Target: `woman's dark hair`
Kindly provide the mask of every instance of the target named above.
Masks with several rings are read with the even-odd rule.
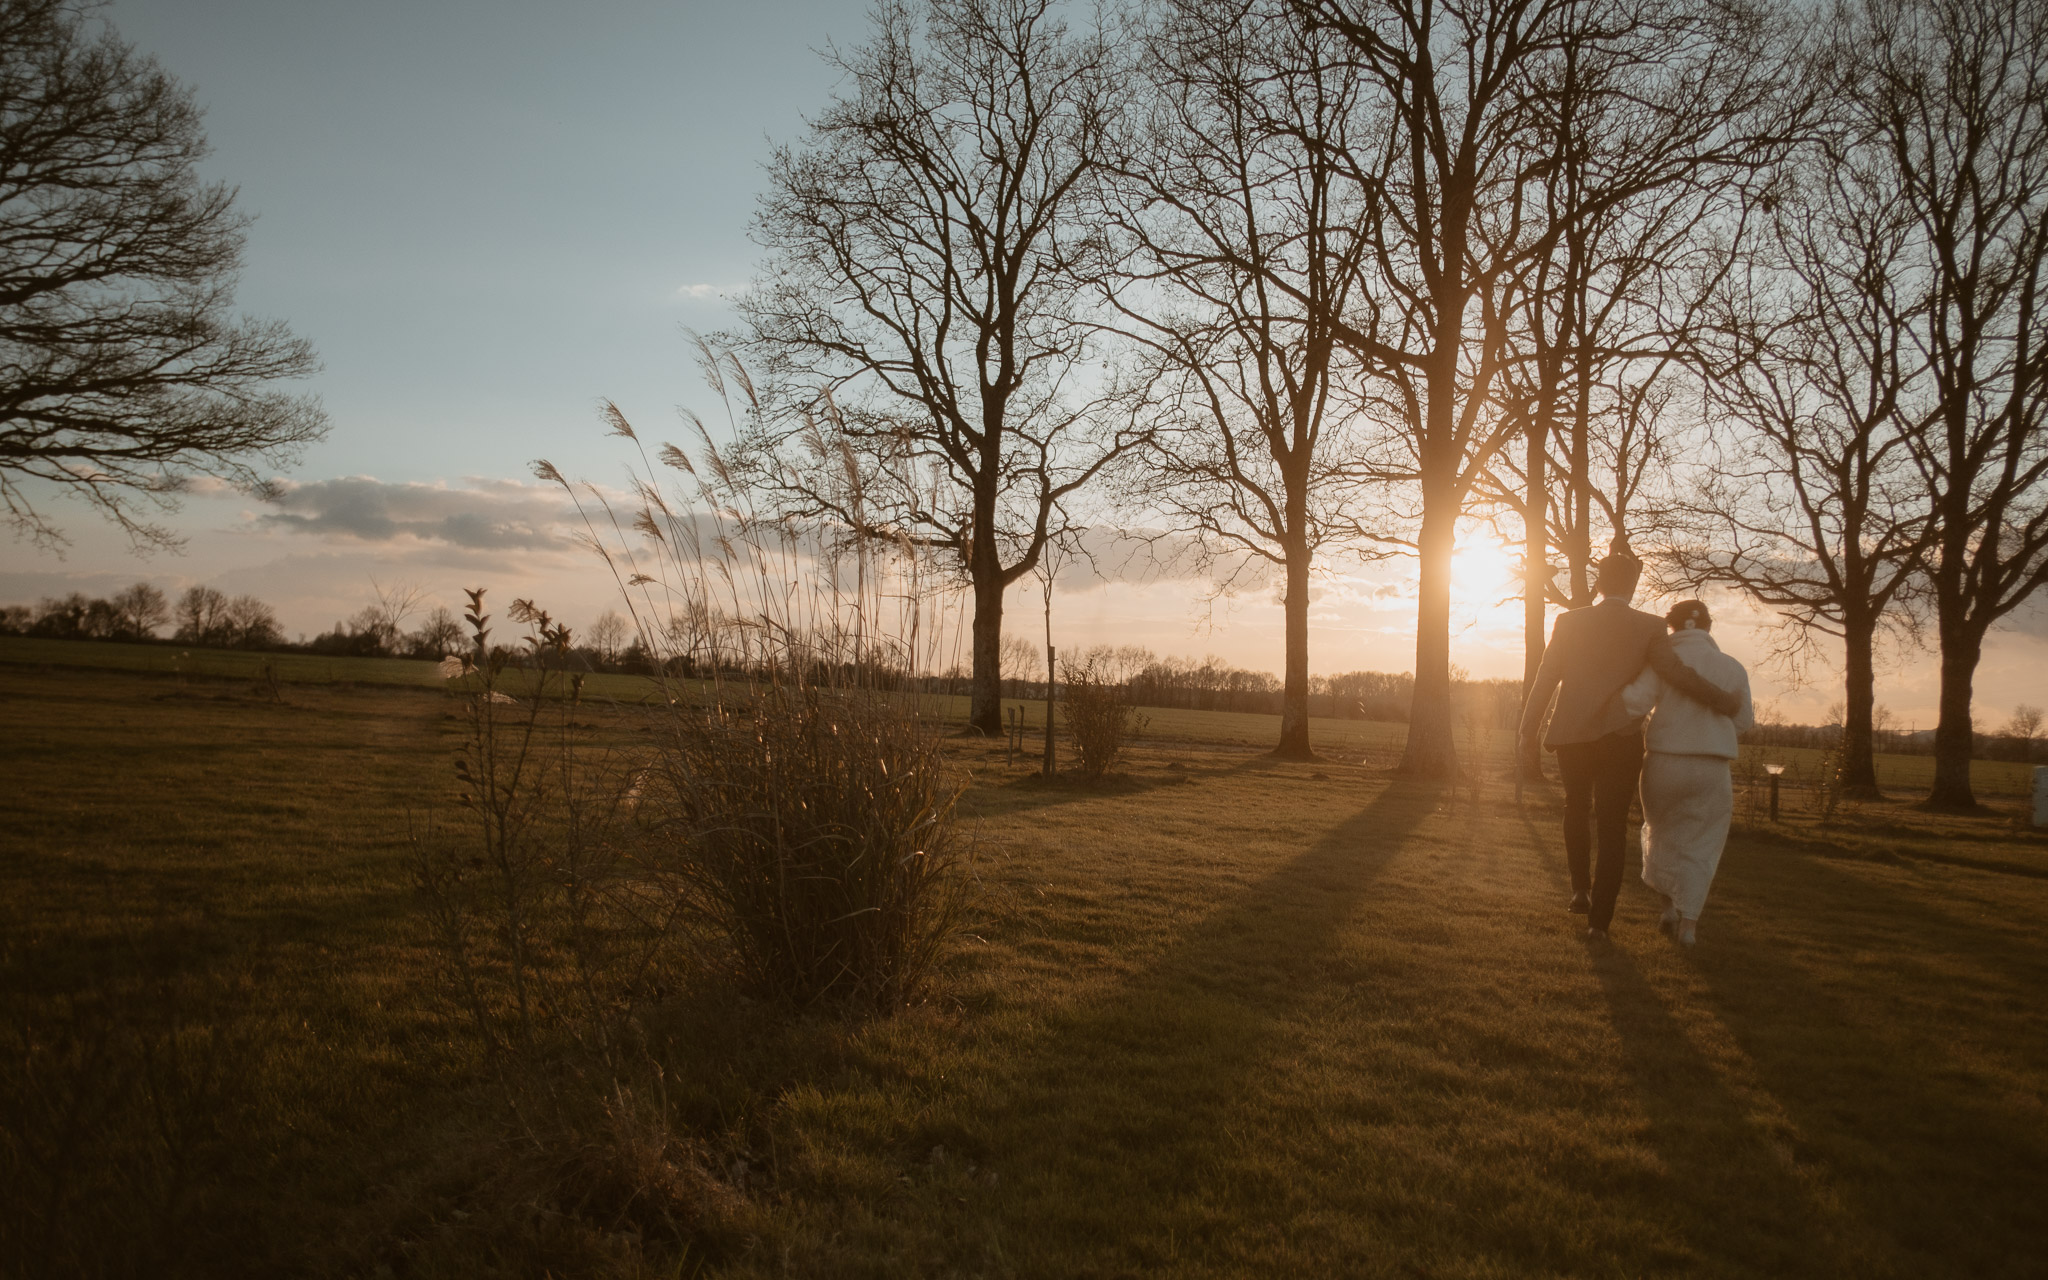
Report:
[[[1689,622],[1696,630],[1711,631],[1712,618],[1707,606],[1699,600],[1687,600],[1676,605],[1664,615],[1669,629],[1674,632],[1685,629]]]

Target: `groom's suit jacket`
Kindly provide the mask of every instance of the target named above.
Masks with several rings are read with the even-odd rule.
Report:
[[[1609,597],[1593,605],[1560,614],[1525,707],[1520,733],[1526,739],[1535,733],[1556,690],[1557,705],[1544,740],[1547,747],[1589,742],[1630,727],[1637,721],[1622,704],[1620,693],[1648,664],[1672,687],[1708,706],[1721,707],[1737,699],[1697,674],[1671,649],[1663,619],[1631,608],[1625,600]]]

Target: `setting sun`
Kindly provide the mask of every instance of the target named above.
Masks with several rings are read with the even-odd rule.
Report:
[[[1497,605],[1518,593],[1518,565],[1515,553],[1491,533],[1481,533],[1461,540],[1454,554],[1452,580],[1453,596],[1468,607],[1483,611]]]

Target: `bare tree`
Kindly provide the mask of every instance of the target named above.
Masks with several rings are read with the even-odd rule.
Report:
[[[1863,136],[1833,134],[1819,140],[1789,177],[1789,198],[1775,208],[1742,273],[1715,297],[1713,331],[1722,360],[1707,386],[1720,422],[1741,428],[1708,439],[1698,495],[1678,508],[1680,537],[1668,541],[1661,558],[1671,581],[1694,587],[1727,584],[1785,615],[1795,647],[1832,637],[1844,647],[1844,783],[1854,794],[1878,794],[1874,759],[1875,641],[1886,620],[1911,622],[1895,608],[1920,570],[1930,524],[1909,444],[1926,410],[1925,341],[1914,266],[1915,224],[1885,150]]]
[[[120,633],[127,638],[142,640],[154,638],[155,632],[171,619],[168,599],[160,589],[146,582],[139,582],[111,596],[109,602],[119,618]]]
[[[2007,733],[2028,747],[2041,736],[2044,714],[2041,707],[2028,704],[2018,704],[2008,724]]]
[[[1086,283],[1098,268],[1102,236],[1087,211],[1119,90],[1112,44],[1099,32],[1071,34],[1048,0],[884,0],[868,44],[827,55],[846,87],[812,123],[804,146],[776,152],[755,232],[772,254],[761,281],[738,304],[766,377],[740,458],[749,479],[792,514],[827,519],[853,534],[935,548],[957,565],[973,593],[971,727],[985,734],[1001,733],[1000,652],[1004,590],[1036,567],[1069,499],[1130,445],[1130,435],[1101,429],[1085,388],[1095,331],[1082,313]]]
[[[380,654],[397,653],[406,621],[418,610],[425,598],[425,589],[414,583],[398,582],[386,587],[373,579],[371,583],[375,600],[356,614],[350,623],[357,633],[370,637],[375,651]]]
[[[273,608],[257,597],[245,593],[227,601],[222,619],[221,638],[216,642],[243,648],[255,649],[275,646],[283,641],[284,635],[281,625]]]
[[[203,645],[222,644],[221,635],[229,603],[228,597],[216,589],[206,586],[192,586],[182,593],[174,612],[175,638],[182,642]]]
[[[252,491],[264,483],[256,462],[283,463],[325,432],[325,417],[313,400],[276,390],[277,382],[304,377],[317,368],[311,347],[279,323],[237,317],[231,309],[247,219],[234,211],[231,188],[201,182],[196,168],[207,149],[191,92],[67,0],[0,1],[0,499],[15,530],[45,544],[63,540],[26,488],[30,480],[81,496],[144,545],[175,542],[165,529],[145,522],[144,508],[170,509],[187,478],[210,474]]]
[[[1378,416],[1388,431],[1384,474],[1411,487],[1419,577],[1414,698],[1403,769],[1439,777],[1455,769],[1449,645],[1450,587],[1457,526],[1483,481],[1521,430],[1519,416],[1499,412],[1500,377],[1518,358],[1506,293],[1555,248],[1561,235],[1600,212],[1751,154],[1759,143],[1743,112],[1701,114],[1702,91],[1759,95],[1738,70],[1769,83],[1768,64],[1756,57],[1758,28],[1744,13],[1708,3],[1648,6],[1613,0],[1487,0],[1442,8],[1426,0],[1295,0],[1309,22],[1341,34],[1374,96],[1375,129],[1358,129],[1351,159],[1366,190],[1364,227],[1372,242],[1365,288],[1375,307],[1345,338],[1379,378]],[[1629,177],[1601,184],[1601,199],[1554,211],[1543,204],[1537,180],[1551,163],[1565,69],[1574,58],[1635,69],[1602,92],[1633,99],[1642,110],[1635,128],[1596,139],[1611,170]]]
[[[437,659],[462,652],[465,647],[463,624],[447,606],[436,605],[406,640],[406,648],[409,655],[418,658]]]
[[[592,625],[586,633],[586,640],[601,662],[608,664],[617,662],[631,639],[631,628],[625,619],[615,610],[607,609]]]
[[[1336,329],[1349,310],[1367,246],[1350,203],[1358,196],[1345,157],[1357,116],[1358,83],[1339,40],[1291,21],[1285,3],[1182,0],[1156,14],[1147,45],[1149,114],[1122,164],[1111,216],[1124,241],[1123,269],[1136,284],[1118,300],[1125,330],[1146,350],[1153,431],[1134,478],[1143,504],[1166,515],[1175,533],[1194,532],[1211,555],[1279,568],[1284,580],[1284,683],[1277,755],[1312,759],[1308,736],[1310,580],[1318,556],[1331,546],[1360,549],[1359,504],[1365,474],[1352,416],[1335,387],[1351,358]]]
[[[1725,56],[1727,43],[1709,26],[1655,58],[1636,48],[1564,47],[1546,74],[1527,196],[1533,223],[1549,230],[1519,270],[1503,274],[1497,306],[1511,342],[1496,394],[1500,412],[1520,433],[1523,450],[1504,449],[1477,490],[1488,505],[1519,520],[1522,538],[1526,696],[1542,663],[1548,606],[1578,608],[1594,602],[1594,549],[1603,543],[1627,546],[1647,484],[1664,470],[1674,400],[1692,372],[1699,301],[1736,258],[1754,175],[1775,157],[1769,144],[1736,152],[1725,141],[1774,98],[1775,85],[1742,60]],[[1530,741],[1518,766],[1529,776],[1541,775],[1540,749]],[[1550,559],[1553,546],[1563,551],[1562,578]],[[1489,224],[1513,235],[1519,219]],[[1672,62],[1691,64],[1684,74],[1670,75]],[[1739,133],[1761,144],[1754,128]]]
[[[1508,262],[1491,255],[1479,223],[1485,209],[1514,206],[1524,177],[1521,153],[1539,124],[1525,91],[1537,66],[1568,42],[1564,5],[1497,0],[1441,9],[1425,0],[1383,4],[1360,0],[1299,0],[1311,28],[1329,28],[1343,38],[1370,95],[1350,160],[1365,193],[1360,226],[1370,245],[1360,294],[1374,303],[1363,322],[1349,316],[1345,340],[1385,384],[1376,398],[1389,449],[1382,459],[1383,475],[1415,493],[1412,545],[1419,559],[1414,691],[1403,770],[1428,777],[1456,771],[1450,667],[1450,584],[1457,526],[1476,482],[1514,434],[1514,427],[1487,409],[1504,352],[1496,316],[1476,318],[1502,277],[1530,251],[1527,243],[1510,243]]]
[[[1927,514],[1934,528],[1928,570],[1941,648],[1941,685],[1931,806],[1959,811],[1976,807],[1971,782],[1973,680],[1987,630],[2048,585],[2048,298],[2048,5],[2039,0],[1858,0],[1839,17],[1855,81],[1857,122],[1888,156],[1898,191],[1914,222],[1914,281],[1924,291],[1926,359],[1932,393],[1923,428],[1907,435],[1928,494]]]
[[[1020,634],[1005,634],[1001,641],[1000,668],[1004,680],[1011,682],[1011,697],[1022,697],[1020,683],[1034,678],[1043,668],[1043,657],[1034,643]]]

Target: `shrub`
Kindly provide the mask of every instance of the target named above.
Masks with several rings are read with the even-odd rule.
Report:
[[[1065,722],[1081,759],[1082,775],[1091,783],[1099,780],[1114,766],[1129,739],[1141,733],[1148,722],[1134,707],[1128,685],[1103,679],[1093,658],[1079,664],[1063,664],[1062,674]]]
[[[692,921],[720,939],[738,982],[755,993],[802,1005],[826,1000],[888,1010],[916,999],[960,916],[964,843],[954,814],[958,789],[943,776],[939,719],[921,716],[915,691],[936,657],[949,651],[945,609],[931,588],[937,552],[907,537],[846,537],[844,529],[886,530],[867,505],[869,476],[840,454],[820,457],[820,478],[847,519],[807,521],[754,514],[750,489],[699,423],[699,457],[667,444],[657,454],[663,465],[692,480],[696,490],[666,496],[646,457],[634,483],[637,510],[615,512],[596,488],[571,486],[550,463],[535,463],[538,477],[560,484],[583,513],[589,540],[619,581],[628,630],[662,693],[669,728],[643,777],[637,819],[650,834],[650,856],[682,885]],[[752,387],[743,367],[704,346],[707,373],[721,392]],[[608,403],[603,414],[614,436],[639,441],[625,417]]]
[[[677,710],[674,735],[649,774],[661,793],[647,796],[650,813],[666,808],[664,865],[686,884],[693,913],[726,939],[741,985],[759,995],[805,1004],[826,1000],[893,1009],[915,999],[959,916],[962,843],[953,808],[960,788],[944,780],[938,733],[904,699],[866,687],[838,688],[794,680],[723,694],[709,707]]]

